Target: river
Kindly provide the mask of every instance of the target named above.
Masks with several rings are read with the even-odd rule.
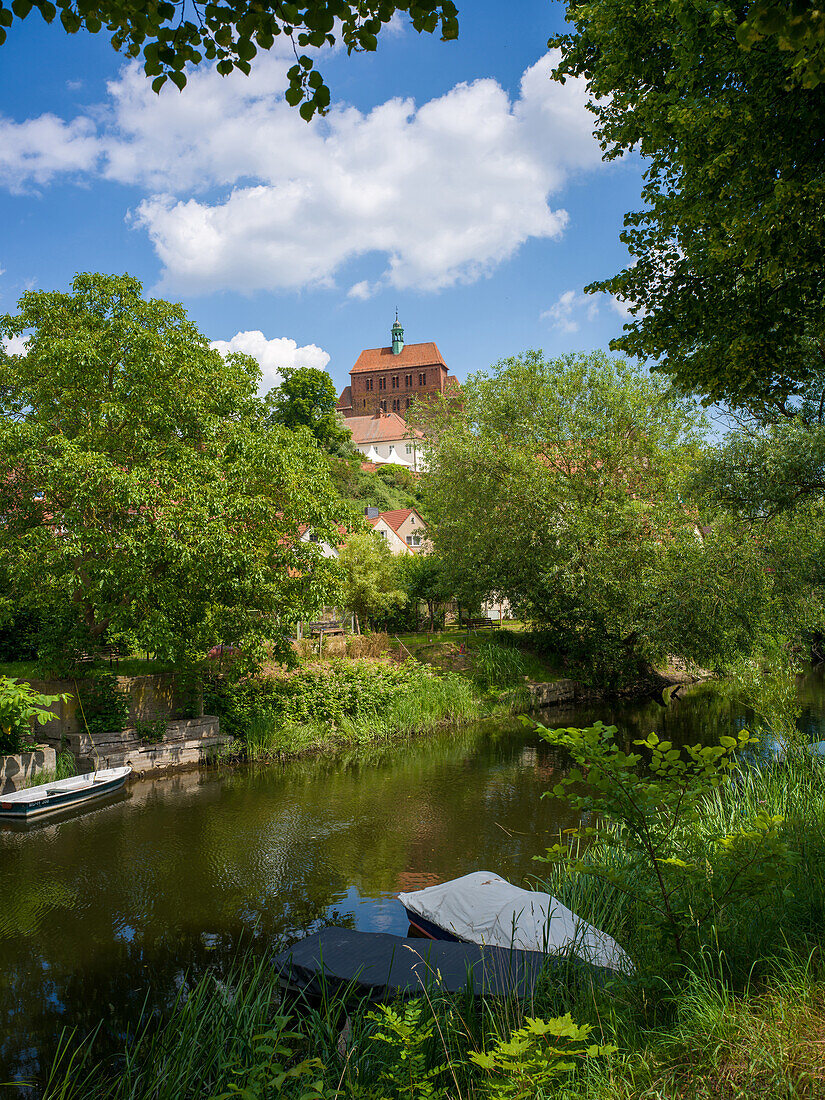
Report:
[[[240,943],[285,944],[327,923],[405,935],[408,922],[394,895],[481,869],[496,871],[517,884],[542,871],[534,860],[574,818],[568,807],[543,796],[565,766],[562,757],[520,721],[489,722],[357,752],[278,765],[205,770],[134,782],[119,800],[72,818],[18,831],[0,828],[0,1081],[38,1078],[65,1027],[85,1036],[102,1022],[101,1041],[114,1040],[139,1014],[144,1001],[160,1006],[174,999],[186,974],[227,969]],[[628,739],[653,731],[678,743],[707,739],[745,724],[748,716],[725,705],[710,687],[700,685],[666,708],[653,701],[615,708],[603,705],[552,711],[544,719],[551,725],[584,725],[598,718],[616,723]],[[803,684],[804,726],[813,738],[822,737],[823,680],[815,673]]]

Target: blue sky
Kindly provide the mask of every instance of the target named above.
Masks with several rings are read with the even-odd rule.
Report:
[[[633,159],[604,166],[593,140],[582,87],[549,82],[545,39],[562,25],[562,4],[523,0],[512,23],[502,24],[501,7],[477,0],[461,7],[461,39],[453,44],[418,35],[401,22],[383,37],[375,56],[328,53],[318,60],[334,95],[329,118],[307,127],[281,100],[288,59],[275,53],[260,57],[251,78],[196,75],[182,94],[171,88],[155,97],[141,72],[112,50],[105,36],[66,35],[57,24],[47,28],[36,13],[12,29],[0,56],[0,311],[11,310],[26,288],[66,288],[76,270],[127,271],[141,279],[147,291],[181,301],[208,338],[258,352],[269,380],[275,380],[278,363],[324,364],[341,387],[360,349],[387,343],[396,306],[410,342],[435,340],[457,377],[532,346],[550,353],[603,346],[622,329],[620,310],[608,299],[584,301],[583,285],[622,267],[626,254],[618,238],[624,213],[638,205],[641,166]]]

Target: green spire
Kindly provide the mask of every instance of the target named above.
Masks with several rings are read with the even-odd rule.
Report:
[[[404,345],[404,330],[398,319],[398,312],[396,308],[396,314],[395,321],[392,327],[392,353],[396,355],[400,354]]]

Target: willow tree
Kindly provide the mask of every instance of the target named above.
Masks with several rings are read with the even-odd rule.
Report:
[[[33,291],[21,297],[18,313],[0,318],[0,334],[26,339],[23,353],[0,355],[0,573],[7,578],[5,614],[34,613],[48,629],[40,643],[67,656],[125,635],[142,648],[175,657],[194,655],[217,642],[236,642],[247,648],[283,640],[285,625],[313,612],[328,596],[335,580],[315,545],[299,541],[299,526],[307,523],[323,537],[333,538],[337,507],[325,460],[310,433],[270,425],[257,389],[261,370],[252,358],[213,351],[179,305],[143,297],[140,283],[129,277],[84,274],[76,276],[70,293]]]

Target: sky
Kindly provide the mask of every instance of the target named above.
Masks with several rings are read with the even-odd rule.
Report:
[[[361,349],[388,345],[396,308],[408,343],[435,341],[458,379],[531,347],[550,355],[607,346],[627,318],[622,305],[605,296],[584,297],[583,286],[620,270],[628,258],[619,237],[625,212],[638,208],[642,169],[636,157],[603,164],[580,82],[553,83],[546,38],[564,27],[561,3],[521,0],[512,22],[503,21],[501,4],[464,0],[458,42],[444,43],[396,19],[382,35],[375,56],[325,50],[317,63],[332,91],[331,112],[307,125],[283,99],[286,70],[295,60],[280,46],[254,60],[252,74],[223,78],[205,69],[192,73],[183,93],[168,85],[156,96],[139,66],[114,51],[105,35],[66,34],[58,22],[47,27],[36,12],[11,28],[0,55],[0,312],[11,312],[26,289],[67,290],[76,271],[127,272],[141,280],[147,294],[180,301],[210,342],[256,355],[264,372],[263,389],[277,382],[279,366],[309,365],[326,368],[341,389]]]

